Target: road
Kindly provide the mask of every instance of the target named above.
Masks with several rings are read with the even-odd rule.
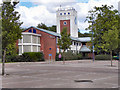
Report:
[[[11,63],[7,63],[6,66],[6,74],[8,75],[2,76],[2,88],[118,88],[118,61],[113,61],[113,67],[110,66],[110,61],[98,61],[92,62],[92,60],[79,60],[75,61],[67,61],[65,64],[65,65],[61,62],[33,62]],[[90,82],[81,82],[81,80],[87,80]],[[74,81],[79,81],[77,82]]]

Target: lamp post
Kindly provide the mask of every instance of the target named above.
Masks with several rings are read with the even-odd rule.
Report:
[[[92,49],[93,59],[93,63],[94,61],[94,48],[93,37],[93,29],[94,19],[92,22]]]

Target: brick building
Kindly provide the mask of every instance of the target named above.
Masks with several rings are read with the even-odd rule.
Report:
[[[91,55],[91,50],[89,49],[89,45],[85,44],[91,40],[91,38],[90,37],[86,37],[78,38],[78,34],[77,17],[77,11],[73,8],[64,8],[66,9],[61,8],[59,9],[58,10],[56,14],[57,18],[57,32],[53,32],[48,30],[37,28],[32,26],[28,28],[22,32],[22,39],[20,40],[18,40],[18,44],[17,44],[19,48],[19,55],[20,55],[25,52],[41,52],[39,51],[43,52],[45,60],[49,60],[50,59],[55,60],[56,53],[59,53],[60,50],[58,46],[57,47],[57,42],[58,38],[62,35],[60,35],[64,27],[68,28],[67,29],[67,33],[71,35],[70,36],[72,40],[72,45],[70,46],[71,48],[70,50],[74,52],[72,53],[77,53],[75,52],[86,54],[84,53],[89,53],[90,58],[92,54]],[[67,53],[67,50],[66,51]]]

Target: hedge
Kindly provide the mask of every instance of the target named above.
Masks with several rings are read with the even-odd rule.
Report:
[[[42,52],[26,52],[21,55],[16,55],[18,56],[15,55],[11,56],[7,56],[6,58],[6,62],[33,62],[44,61],[44,56]]]
[[[111,56],[109,55],[96,55],[95,58],[95,60],[111,60]]]
[[[65,60],[78,60],[83,58],[82,55],[83,54],[76,54],[71,52],[73,51],[67,51],[69,52],[65,52]],[[56,53],[56,61],[61,61],[63,60],[63,53],[61,59],[62,60],[59,60],[59,53]]]

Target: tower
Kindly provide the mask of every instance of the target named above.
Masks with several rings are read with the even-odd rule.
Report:
[[[71,37],[78,37],[78,32],[77,19],[77,11],[73,8],[62,8],[60,7],[57,11],[56,15],[57,13],[57,33],[59,33],[59,35],[62,31],[64,27],[67,27],[67,33],[70,34]]]

